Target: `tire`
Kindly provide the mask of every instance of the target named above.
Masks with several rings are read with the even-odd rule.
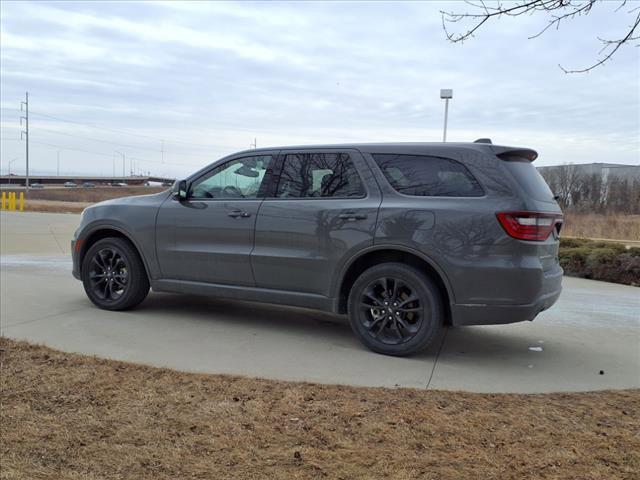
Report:
[[[116,237],[110,237],[99,240],[88,249],[82,261],[82,279],[85,291],[90,300],[99,308],[114,311],[131,309],[139,304],[146,298],[150,287],[148,278],[141,257],[129,241]]]
[[[435,283],[420,271],[410,266],[400,263],[384,263],[370,268],[363,272],[352,285],[348,301],[348,315],[351,328],[363,344],[374,352],[395,356],[408,356],[424,350],[444,329],[444,310],[441,293]]]

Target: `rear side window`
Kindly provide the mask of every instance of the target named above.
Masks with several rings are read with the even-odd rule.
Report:
[[[405,195],[420,196],[465,197],[479,197],[484,195],[483,190],[477,181],[465,166],[456,161],[444,158],[420,155],[373,154],[373,158],[389,182],[396,191]]]
[[[522,159],[518,157],[509,157],[504,163],[506,167],[524,191],[535,200],[547,202],[554,202],[554,195],[542,176],[530,161]]]
[[[321,198],[331,197],[336,198],[363,197],[365,193],[360,177],[349,155],[345,153],[298,153],[285,156],[276,194],[277,198]]]

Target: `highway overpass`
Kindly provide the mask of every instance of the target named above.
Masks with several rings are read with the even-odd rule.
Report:
[[[29,180],[30,185],[37,183],[49,186],[62,185],[67,182],[72,182],[78,185],[86,182],[93,183],[97,186],[106,185],[113,183],[125,183],[132,186],[143,185],[149,182],[157,183],[172,182],[176,179],[171,178],[152,176],[131,176],[127,177],[117,176],[116,177],[92,176],[88,175],[84,176],[52,176],[30,175]],[[4,186],[11,185],[20,185],[24,186],[26,180],[24,175],[2,175],[0,178],[0,185]]]

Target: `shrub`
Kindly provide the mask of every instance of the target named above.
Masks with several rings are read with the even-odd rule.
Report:
[[[567,275],[612,282],[640,286],[640,248],[627,248],[624,244],[573,238],[571,239],[562,239],[559,252],[559,262]]]

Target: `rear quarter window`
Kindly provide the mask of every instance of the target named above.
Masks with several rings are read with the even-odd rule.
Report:
[[[546,202],[554,202],[554,195],[542,176],[530,161],[516,157],[511,157],[504,161],[505,166],[526,194],[535,200]]]
[[[462,197],[479,197],[485,195],[482,187],[465,166],[458,162],[447,158],[421,155],[389,154],[372,154],[373,158],[380,169],[393,188],[398,192],[406,195],[419,196]]]

